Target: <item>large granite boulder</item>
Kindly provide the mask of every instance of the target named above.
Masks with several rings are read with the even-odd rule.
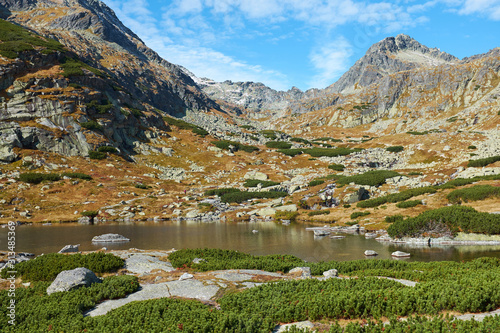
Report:
[[[88,269],[83,267],[80,267],[75,269],[60,272],[52,283],[47,289],[47,294],[51,294],[55,292],[62,292],[66,291],[83,286],[89,286],[94,283],[100,283],[102,282],[93,272]]]
[[[121,235],[117,234],[107,233],[109,234],[105,234],[93,237],[92,242],[127,242],[131,240]]]

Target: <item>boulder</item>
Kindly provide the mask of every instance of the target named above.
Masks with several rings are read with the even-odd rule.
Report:
[[[127,242],[131,240],[123,236],[122,235],[109,233],[110,234],[105,234],[93,237],[92,242]]]
[[[51,294],[55,292],[62,292],[66,291],[83,286],[89,286],[94,283],[100,283],[102,282],[93,272],[88,269],[83,267],[80,267],[75,269],[60,272],[52,283],[47,289],[47,294]]]
[[[365,252],[364,250],[364,255],[367,256],[376,256],[379,254],[376,251],[372,250],[366,250]]]
[[[244,175],[244,179],[254,179],[263,181],[268,180],[268,176],[262,172],[256,171],[249,171]]]
[[[311,271],[310,267],[298,267],[291,269],[289,272],[289,274],[295,275],[299,275],[301,279],[310,278],[311,278]]]
[[[323,272],[323,276],[327,279],[337,277],[338,275],[338,271],[335,269],[330,269],[330,270]]]
[[[179,279],[180,281],[183,280],[192,279],[194,276],[193,275],[188,273],[185,273],[181,275]]]
[[[400,251],[396,251],[391,254],[394,257],[410,257],[410,253],[408,253]]]
[[[267,208],[263,208],[257,211],[257,215],[262,216],[268,216],[275,215],[276,211],[276,209],[269,207],[265,207]]]
[[[62,248],[58,253],[68,253],[79,252],[79,245],[81,244],[76,244],[78,245],[67,245]]]

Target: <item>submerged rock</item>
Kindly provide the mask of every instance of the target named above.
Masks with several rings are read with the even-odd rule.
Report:
[[[55,292],[62,292],[66,291],[83,286],[89,286],[94,283],[100,283],[102,282],[93,272],[88,269],[83,267],[80,267],[75,269],[63,271],[58,274],[56,278],[52,283],[47,289],[47,294],[51,294]]]
[[[364,253],[365,256],[376,256],[379,254],[376,251],[372,250],[366,250]]]
[[[109,233],[110,234],[105,234],[93,237],[92,242],[127,242],[131,240],[123,236],[122,235]]]

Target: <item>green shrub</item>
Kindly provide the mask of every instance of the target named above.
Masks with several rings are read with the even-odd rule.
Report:
[[[343,207],[345,208],[349,208],[352,206],[349,204],[344,204]]]
[[[228,193],[241,192],[239,189],[233,188],[222,188],[218,189],[213,189],[205,191],[204,195],[207,196],[212,196],[214,195],[221,196]]]
[[[278,198],[287,196],[287,193],[278,191],[268,191],[266,192],[234,192],[223,194],[221,197],[221,201],[227,203],[240,203],[252,199],[259,199]]]
[[[55,253],[45,254],[34,259],[18,263],[15,265],[13,270],[17,271],[17,276],[21,277],[24,281],[52,281],[61,271],[74,269],[80,267],[85,267],[97,274],[115,271],[124,266],[124,260],[111,254],[107,254],[100,252],[95,252],[86,255],[78,254],[80,253],[69,255]],[[2,278],[8,276],[7,270],[2,270]]]
[[[260,133],[266,138],[271,140],[275,140],[278,138],[278,134],[279,134],[283,135],[284,133],[280,131],[272,130],[263,130],[258,133]]]
[[[117,153],[118,151],[115,147],[111,146],[100,146],[97,150],[98,152],[109,153]]]
[[[404,147],[402,146],[393,146],[385,148],[386,151],[396,153],[400,152],[404,150]]]
[[[276,151],[279,152],[285,155],[295,157],[293,156],[299,155],[303,153],[303,149],[299,149],[295,148],[296,149],[280,149]]]
[[[500,197],[500,187],[493,186],[489,185],[477,185],[472,187],[455,190],[449,193],[446,198],[452,203],[456,204],[456,203],[473,201],[484,200],[488,198],[495,197]]]
[[[166,116],[162,118],[167,124],[171,125],[183,130],[190,130],[195,134],[204,137],[209,134],[208,131],[207,131],[199,126],[183,121],[183,120]]]
[[[247,179],[244,184],[243,186],[246,187],[256,187],[260,184],[262,188],[278,185],[280,184],[279,182],[269,181],[260,180],[256,179]]]
[[[340,139],[337,139],[329,137],[321,137],[319,138],[313,139],[313,141],[323,141],[340,142],[344,142]]]
[[[57,51],[64,52],[65,50],[62,44],[52,39],[39,36],[32,32],[18,25],[2,19],[0,19],[0,54],[5,57],[12,59],[18,58],[19,54],[25,51],[29,51],[35,48],[41,48],[41,53],[46,54],[52,53]]]
[[[370,215],[370,212],[355,212],[350,215],[351,220],[352,219],[354,219],[365,216]]]
[[[325,181],[320,179],[317,179],[310,181],[308,185],[311,187],[323,184],[325,183]]]
[[[496,156],[474,160],[470,160],[467,165],[467,167],[483,167],[489,164],[496,163],[494,162],[500,161],[500,155]]]
[[[245,145],[238,142],[226,140],[221,140],[219,141],[212,141],[212,144],[221,149],[228,150],[230,146],[233,146],[236,151],[240,151],[239,150],[251,153],[259,150],[256,146]]]
[[[102,100],[99,102],[95,100],[90,101],[92,102],[86,103],[86,107],[90,109],[95,109],[98,114],[105,114],[114,107],[113,106],[113,105],[109,100],[105,99],[106,100]]]
[[[342,184],[348,184],[352,182],[360,185],[379,186],[386,183],[386,179],[398,176],[400,176],[400,174],[394,171],[384,170],[372,170],[365,173],[357,175],[349,176],[337,176],[337,183]]]
[[[309,145],[313,144],[311,142],[305,139],[296,137],[293,137],[289,140],[291,141],[305,144]]]
[[[390,194],[385,196],[367,200],[358,202],[356,207],[363,208],[371,208],[379,206],[388,203],[392,203],[404,201],[409,199],[413,197],[429,193],[435,193],[437,192],[436,188],[430,186],[428,187],[424,187],[411,189],[403,191],[399,193]]]
[[[286,220],[295,221],[296,219],[299,214],[298,212],[284,211],[276,211],[274,218],[277,220]]]
[[[416,176],[423,175],[423,173],[414,171],[407,174],[410,176]]]
[[[459,231],[471,233],[494,234],[500,234],[500,215],[478,212],[471,207],[461,206],[448,206],[424,212],[417,216],[394,223],[387,229],[389,236],[399,238],[404,237],[439,236],[443,233],[449,232],[454,235]]]
[[[106,158],[107,157],[106,153],[102,152],[94,151],[89,151],[89,158],[92,159],[101,160]]]
[[[400,214],[395,214],[397,215],[390,216],[386,216],[385,218],[385,222],[390,223],[399,222],[397,221],[402,221],[404,220],[404,216]]]
[[[396,206],[396,207],[401,208],[411,208],[422,204],[422,201],[420,200],[408,200],[410,201],[405,201],[397,203]]]
[[[100,131],[104,128],[98,122],[94,120],[90,120],[90,121],[80,123],[80,126],[86,129],[93,131]]]
[[[30,173],[26,173],[20,174],[19,179],[20,181],[33,184],[38,184],[42,182],[43,181],[58,181],[62,178],[59,174],[51,173],[47,174],[39,173],[34,173],[28,172]]]
[[[344,165],[340,164],[332,164],[328,166],[328,168],[336,171],[344,171],[345,169]]]
[[[255,127],[254,127],[250,125],[241,125],[238,127],[248,130],[255,130]]]
[[[75,179],[75,178],[78,179],[87,180],[91,180],[92,178],[91,176],[83,173],[71,172],[66,172],[61,174],[62,177],[67,177]]]
[[[326,215],[330,214],[330,211],[328,210],[317,210],[319,211],[314,211],[308,212],[308,216],[312,217],[313,216],[322,215]]]
[[[468,148],[469,149],[473,150],[476,149],[477,149],[477,147],[473,145],[469,145]]]
[[[84,211],[80,213],[83,216],[93,218],[100,214],[98,213],[100,212],[96,211],[92,210],[94,211]]]
[[[200,271],[224,270],[231,269],[259,269],[274,272],[279,271],[286,272],[292,268],[305,264],[301,259],[290,255],[274,255],[256,256],[232,250],[212,249],[204,249],[182,249],[174,252],[169,255],[169,259],[174,268],[190,267]],[[195,258],[200,258],[206,260],[196,264],[192,263]]]
[[[425,135],[429,134],[429,131],[420,132],[416,131],[410,131],[408,132],[407,133],[407,134],[416,135]]]
[[[136,183],[134,186],[135,188],[142,189],[150,189],[151,187],[151,186],[144,184],[140,183]]]
[[[266,147],[269,148],[286,149],[290,149],[292,145],[292,144],[286,142],[280,141],[269,141],[266,143]]]
[[[82,68],[88,70],[94,74],[102,77],[104,76],[102,72],[84,63],[78,59],[66,57],[61,62],[60,66],[63,70],[63,76],[67,78],[74,76],[83,76],[84,74]]]

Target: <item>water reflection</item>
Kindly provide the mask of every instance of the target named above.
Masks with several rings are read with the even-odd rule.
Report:
[[[112,223],[91,225],[63,224],[24,226],[17,227],[16,234],[17,238],[16,251],[20,252],[47,253],[59,251],[66,244],[80,244],[80,250],[96,250],[102,247],[102,244],[91,243],[92,237],[106,233],[117,233],[131,239],[129,243],[105,244],[108,249],[127,249],[131,248],[150,249],[194,248],[201,247],[231,249],[259,255],[268,254],[291,254],[308,261],[371,259],[364,256],[364,250],[374,250],[380,254],[374,259],[391,259],[391,253],[398,250],[412,253],[410,261],[468,260],[482,256],[500,257],[500,246],[431,246],[416,247],[404,244],[383,243],[357,235],[347,235],[341,239],[314,236],[312,231],[306,231],[307,224],[292,224],[286,227],[280,223],[266,222],[254,222],[234,223],[186,221],[168,221],[170,222]],[[0,229],[0,250],[7,250],[7,229]],[[252,230],[259,230],[253,234]]]

